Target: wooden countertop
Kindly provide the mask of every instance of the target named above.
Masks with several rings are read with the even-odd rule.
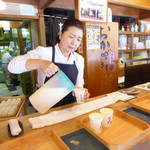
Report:
[[[67,121],[62,122],[57,124],[46,127],[43,128],[46,128],[55,130],[56,133],[60,136],[62,136],[74,131],[79,130],[81,128],[80,125],[80,121],[82,117],[84,117],[88,116],[89,113],[82,115]],[[31,126],[28,121],[28,118],[33,117],[39,116],[42,114],[36,113],[33,114],[20,117],[16,118],[21,121],[24,127],[24,133],[18,137],[20,137],[26,135],[30,133],[34,133],[34,132],[44,129],[42,128],[33,130],[31,127]],[[7,142],[11,140],[16,139],[14,138],[9,136],[8,131],[8,127],[7,129],[8,124],[8,120],[6,121],[4,121],[0,122],[0,144]],[[118,108],[116,109],[122,110],[129,107],[129,102],[124,102],[120,101],[116,103],[109,106],[109,107],[114,108]],[[65,106],[61,106],[61,107],[51,109],[46,113],[49,113],[55,110],[60,110],[77,104],[75,102],[74,104],[70,104]],[[150,94],[150,91],[145,90],[141,90],[141,92],[137,95],[135,96],[139,97]],[[97,98],[103,97],[105,96],[99,96],[97,97],[91,98],[90,101],[91,101]]]

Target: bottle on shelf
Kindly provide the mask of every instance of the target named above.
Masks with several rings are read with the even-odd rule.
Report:
[[[138,25],[136,23],[134,28],[135,32],[138,32]]]
[[[125,27],[126,31],[130,31],[131,25],[130,20],[126,20]]]
[[[147,25],[146,23],[144,30],[145,32],[149,32],[148,29]]]
[[[144,25],[142,23],[140,26],[140,32],[144,32]]]
[[[131,24],[131,30],[130,28],[131,32],[134,32],[135,28],[134,29],[134,24]]]
[[[125,31],[124,25],[123,27],[122,25],[121,31]]]

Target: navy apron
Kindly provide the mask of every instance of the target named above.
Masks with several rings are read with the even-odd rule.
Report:
[[[55,47],[53,47],[52,50],[52,62],[60,68],[67,76],[72,82],[75,86],[77,78],[78,72],[78,70],[75,63],[75,60],[73,64],[67,64],[55,63]],[[72,103],[76,101],[76,99],[73,95],[72,97],[72,92],[69,93],[69,94],[62,99],[52,107],[52,108],[67,104]],[[44,83],[48,81],[52,76],[51,77],[47,77],[46,76],[45,81]]]

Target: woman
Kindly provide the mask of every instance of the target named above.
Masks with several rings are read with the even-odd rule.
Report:
[[[65,22],[62,28],[62,31],[59,32],[59,37],[60,43],[56,44],[55,47],[38,47],[34,50],[30,51],[26,54],[22,56],[19,56],[12,60],[9,64],[8,68],[11,73],[20,73],[37,69],[38,71],[38,82],[41,87],[52,75],[53,75],[58,71],[61,69],[75,85],[77,87],[83,87],[84,81],[83,77],[84,69],[84,58],[75,52],[79,46],[81,42],[83,37],[84,29],[83,25],[79,20],[75,19],[70,19]],[[71,93],[68,95],[55,106],[58,106],[63,105],[69,103],[76,101],[75,100]],[[84,96],[84,100],[85,102],[89,98],[89,94],[87,88]]]

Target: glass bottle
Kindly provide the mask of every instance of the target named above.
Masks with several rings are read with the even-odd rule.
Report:
[[[138,26],[139,25],[135,24],[135,29],[134,27],[135,32],[138,32]]]
[[[144,32],[144,25],[142,23],[140,26],[140,32]]]
[[[131,26],[131,30],[130,28],[131,32],[134,32],[135,29],[133,23]]]

